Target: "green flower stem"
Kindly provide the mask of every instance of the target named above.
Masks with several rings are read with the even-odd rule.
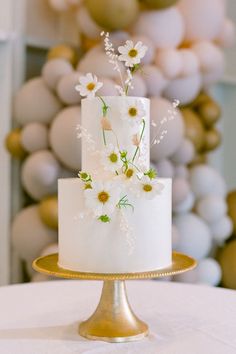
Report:
[[[140,144],[142,140],[145,128],[145,121],[144,119],[142,120],[143,126],[142,130],[141,132],[139,144],[136,149],[134,155],[132,159],[132,161],[133,163],[135,159],[139,149],[140,149]]]
[[[104,100],[101,96],[96,96],[101,100],[102,104],[102,108],[103,116],[105,117],[107,114],[107,112],[109,108]],[[102,131],[104,144],[105,146],[107,145],[106,140],[105,134],[105,130],[103,129]]]

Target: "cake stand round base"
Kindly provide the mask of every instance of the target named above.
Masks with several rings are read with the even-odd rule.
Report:
[[[193,269],[196,265],[196,261],[192,258],[180,253],[172,252],[172,264],[168,267],[164,269],[155,270],[147,272],[131,273],[111,273],[113,274],[78,272],[60,268],[58,265],[58,254],[53,254],[36,259],[33,263],[33,268],[37,271],[52,276],[71,279],[101,280],[104,282],[101,297],[97,308],[90,318],[79,324],[79,334],[82,336],[92,340],[100,340],[110,342],[128,342],[143,339],[148,333],[148,325],[138,319],[133,312],[128,302],[125,284],[125,280],[138,279],[147,279],[175,275]]]
[[[101,340],[111,342],[119,342],[139,340],[146,336],[148,333],[148,327],[145,323],[138,319],[131,309],[127,297],[125,283],[126,282],[117,280],[115,281],[104,281],[101,297],[96,310],[90,318],[79,325],[79,333],[84,337],[95,340]]]

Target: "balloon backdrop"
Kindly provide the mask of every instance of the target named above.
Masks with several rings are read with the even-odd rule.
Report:
[[[216,125],[221,115],[221,110],[217,102],[208,94],[210,86],[219,80],[223,73],[225,61],[222,49],[231,46],[234,40],[234,24],[225,15],[225,0],[86,0],[48,0],[51,8],[61,15],[65,11],[67,16],[72,12],[81,35],[81,48],[74,48],[67,44],[59,44],[49,49],[46,61],[41,70],[41,76],[29,80],[17,92],[14,102],[14,118],[19,127],[10,132],[6,139],[6,146],[12,157],[23,159],[21,174],[23,187],[27,194],[38,203],[20,210],[13,221],[12,232],[13,244],[22,259],[26,261],[29,274],[34,282],[48,278],[33,273],[29,268],[30,263],[36,256],[57,252],[56,236],[58,223],[57,200],[57,178],[75,177],[81,166],[81,148],[76,128],[80,120],[80,97],[75,88],[80,75],[89,72],[94,73],[104,85],[98,93],[103,96],[118,94],[115,87],[120,75],[107,60],[100,34],[104,30],[111,30],[110,36],[115,50],[127,40],[142,41],[148,48],[141,70],[134,75],[134,90],[128,93],[133,96],[148,96],[151,101],[151,154],[152,166],[157,168],[158,176],[173,178],[173,226],[172,231],[173,247],[198,259],[200,266],[191,272],[177,276],[178,280],[216,285],[220,282],[222,269],[222,285],[236,288],[235,273],[236,246],[234,241],[224,246],[225,241],[236,231],[236,191],[231,192],[225,203],[226,191],[225,182],[218,172],[207,164],[207,154],[221,145],[221,135]],[[220,265],[212,258],[204,258],[214,254],[215,247],[223,247],[220,258]],[[173,100],[179,100],[181,108],[173,115]]]

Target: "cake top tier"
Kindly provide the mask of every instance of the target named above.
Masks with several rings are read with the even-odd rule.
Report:
[[[149,124],[149,112],[150,108],[149,99],[137,97],[120,96],[108,96],[104,97],[87,98],[82,100],[82,129],[84,133],[82,137],[82,169],[101,176],[108,175],[108,171],[113,173],[122,167],[122,153],[129,162],[140,167],[149,168],[149,133],[150,129]]]

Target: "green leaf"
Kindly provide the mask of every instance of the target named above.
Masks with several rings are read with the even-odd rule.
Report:
[[[107,215],[100,215],[102,216],[98,217],[98,221],[99,220],[102,222],[106,223],[111,221],[110,217]]]

